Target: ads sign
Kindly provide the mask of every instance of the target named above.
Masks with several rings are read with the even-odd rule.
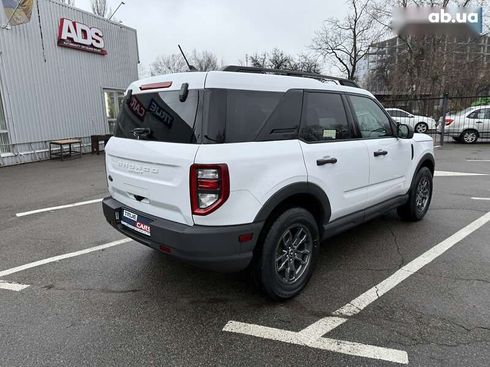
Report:
[[[83,51],[105,55],[108,53],[104,48],[103,32],[97,28],[89,27],[81,23],[64,18],[61,18],[59,23],[58,46],[71,48]]]

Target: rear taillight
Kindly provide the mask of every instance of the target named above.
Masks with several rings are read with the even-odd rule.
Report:
[[[228,166],[225,164],[193,164],[190,170],[190,189],[192,213],[195,215],[208,215],[220,207],[228,199],[230,191],[230,186]]]
[[[447,126],[451,125],[454,121],[454,119],[448,118],[446,118],[445,121],[445,125]]]

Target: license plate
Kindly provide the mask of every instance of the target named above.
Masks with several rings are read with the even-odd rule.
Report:
[[[151,236],[151,220],[144,217],[123,209],[121,217],[121,224],[135,231],[147,236]]]

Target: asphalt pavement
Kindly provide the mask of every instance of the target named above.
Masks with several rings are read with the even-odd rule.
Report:
[[[396,366],[404,363],[389,360],[392,355],[407,355],[408,366],[488,366],[490,362],[490,221],[475,229],[469,225],[490,213],[490,190],[490,144],[447,144],[436,151],[436,170],[445,173],[435,178],[435,191],[431,207],[425,219],[417,223],[404,223],[392,212],[328,240],[322,246],[320,259],[312,280],[300,296],[285,303],[273,303],[256,290],[246,273],[218,274],[194,268],[132,241],[70,257],[74,253],[125,238],[106,223],[99,202],[18,217],[16,214],[68,204],[92,201],[106,196],[104,157],[86,155],[81,159],[69,161],[50,161],[0,169],[0,366],[123,366],[146,365],[173,366],[305,366]],[[335,320],[335,312],[369,290],[396,274],[448,239],[452,246],[385,292],[381,292],[363,308],[351,316],[341,315],[347,320],[326,334],[323,349],[305,341],[283,340],[321,320]],[[256,336],[222,330],[230,321],[257,326],[264,333]],[[18,267],[47,259],[46,263],[24,269]],[[452,236],[464,228],[464,235],[455,244]],[[378,358],[361,356],[363,351],[379,353]],[[1,289],[5,287],[25,286],[22,290]],[[48,260],[61,255],[57,261]],[[18,268],[10,274],[4,272]]]

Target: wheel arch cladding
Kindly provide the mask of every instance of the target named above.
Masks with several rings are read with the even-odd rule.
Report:
[[[266,231],[268,227],[281,213],[290,208],[295,207],[301,207],[311,212],[318,224],[320,235],[323,228],[323,224],[329,221],[331,213],[331,209],[329,199],[323,190],[318,186],[311,183],[303,182],[289,185],[281,189],[269,198],[255,218],[254,222],[265,222],[264,229]]]
[[[420,160],[416,170],[415,171],[414,175],[423,167],[427,167],[431,171],[432,175],[434,175],[435,169],[435,160],[432,154],[428,153],[425,153]]]

